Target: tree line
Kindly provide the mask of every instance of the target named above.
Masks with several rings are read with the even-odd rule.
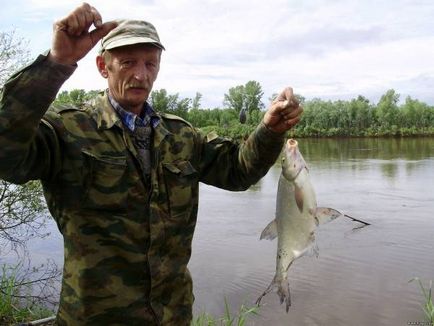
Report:
[[[300,123],[290,132],[290,136],[303,137],[344,137],[401,136],[421,136],[434,135],[434,107],[409,96],[400,104],[400,96],[395,90],[391,89],[382,95],[378,103],[372,103],[365,97],[360,95],[350,100],[339,100],[333,101],[316,98],[308,100],[298,94],[297,97],[304,109]],[[252,131],[261,120],[265,112],[266,107],[263,101],[263,92],[260,83],[256,81],[249,81],[244,85],[232,86],[224,96],[223,106],[218,108],[203,108],[201,104],[202,94],[196,93],[195,98],[181,98],[178,93],[170,94],[165,89],[155,90],[151,92],[149,101],[156,111],[178,115],[204,131],[215,131],[222,136],[234,138],[242,138]],[[97,95],[99,91],[86,91],[82,89],[77,89],[70,91],[64,91],[59,94],[55,102],[80,106]],[[247,113],[247,120],[245,124],[239,123],[239,113],[243,108]],[[269,104],[275,97],[275,93],[268,101]]]

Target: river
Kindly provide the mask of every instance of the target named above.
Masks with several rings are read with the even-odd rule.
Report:
[[[333,207],[344,213],[369,222],[370,226],[358,229],[359,224],[347,219],[339,219],[319,228],[316,236],[320,256],[308,256],[298,259],[289,270],[292,304],[287,314],[276,293],[269,293],[262,301],[259,316],[249,319],[248,325],[377,325],[405,325],[425,321],[421,305],[424,301],[418,283],[408,281],[417,276],[427,285],[429,280],[434,280],[434,138],[409,138],[405,139],[299,139],[300,149],[309,166],[311,179],[316,191],[319,206]],[[219,316],[223,315],[225,298],[235,311],[242,303],[251,306],[272,280],[275,270],[276,241],[258,240],[262,229],[274,218],[275,200],[280,167],[277,163],[262,180],[246,192],[233,193],[202,185],[198,222],[193,244],[193,254],[189,265],[194,281],[195,313],[207,312]],[[51,238],[31,243],[32,257],[36,262],[50,257],[62,265],[61,236],[54,230]]]

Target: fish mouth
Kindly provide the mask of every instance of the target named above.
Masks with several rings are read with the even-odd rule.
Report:
[[[298,146],[298,142],[294,139],[288,139],[287,144],[287,145],[289,149],[293,149],[297,147]]]
[[[287,140],[286,145],[286,154],[281,161],[284,162],[285,160],[285,156],[289,160],[285,163],[286,169],[285,178],[288,180],[295,180],[302,170],[306,168],[307,170],[307,165],[298,149],[298,141],[292,138]]]

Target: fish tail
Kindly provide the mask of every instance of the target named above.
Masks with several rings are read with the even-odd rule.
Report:
[[[275,286],[274,278],[273,280],[269,286],[267,288],[256,301],[256,305],[259,306],[261,301],[263,297],[273,290],[273,289]]]
[[[289,308],[291,305],[291,300],[289,283],[287,277],[286,277],[284,278],[283,278],[277,286],[278,286],[277,294],[278,294],[280,298],[280,302],[282,305],[285,301],[286,308],[286,311],[288,314]]]
[[[275,275],[272,282],[271,283],[259,298],[257,300],[255,304],[259,306],[262,299],[262,298],[270,292],[277,288],[277,293],[280,299],[280,303],[283,304],[283,302],[285,302],[286,308],[286,312],[288,312],[291,305],[290,289],[288,280],[287,276],[278,279]]]

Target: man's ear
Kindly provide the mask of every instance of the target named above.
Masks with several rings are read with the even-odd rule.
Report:
[[[96,58],[96,63],[98,70],[103,78],[108,78],[108,75],[107,66],[105,62],[104,57],[100,55],[99,54]]]

